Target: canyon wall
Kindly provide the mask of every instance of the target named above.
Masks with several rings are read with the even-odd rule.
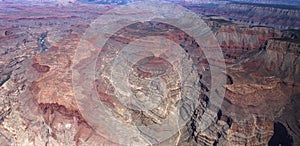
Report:
[[[85,30],[93,20],[112,7],[101,5],[73,4],[64,7],[36,5],[34,9],[30,6],[7,3],[0,6],[0,45],[0,130],[0,145],[7,145],[105,145],[117,145],[107,139],[105,133],[99,134],[80,111],[77,105],[72,83],[72,67],[77,46]],[[291,143],[299,146],[299,129],[300,117],[298,113],[299,106],[300,70],[299,54],[300,50],[299,36],[295,30],[283,31],[268,27],[249,27],[234,23],[224,17],[204,16],[204,20],[208,24],[218,40],[227,63],[226,75],[227,79],[226,92],[222,106],[216,113],[209,113],[216,116],[213,120],[213,124],[204,131],[200,131],[199,122],[205,111],[210,105],[209,93],[211,84],[207,79],[210,73],[208,62],[204,59],[200,61],[205,68],[197,70],[199,78],[199,102],[188,123],[173,137],[161,143],[162,146],[175,141],[180,145],[261,145]],[[158,25],[159,30],[164,30],[163,35],[169,39],[178,42],[182,47],[199,48],[193,40],[177,29],[166,25]],[[127,37],[116,37],[111,40],[120,43],[128,43],[128,38],[145,33],[153,24],[132,25],[123,29]],[[266,7],[252,10],[262,13],[274,11],[281,16],[287,12],[279,8],[275,10]],[[144,124],[152,121],[146,114],[136,113],[136,120]],[[109,85],[104,82],[97,82],[99,91],[110,89]],[[112,107],[117,106],[109,96],[104,96],[99,100],[110,102]],[[138,64],[148,63],[151,69],[151,63],[164,62],[158,59],[148,62],[144,60]],[[278,134],[285,133],[283,141],[276,141]],[[292,10],[288,13],[292,18],[296,10]],[[274,22],[274,26],[281,25],[286,22]],[[137,66],[135,71],[138,73],[143,66]],[[232,16],[241,17],[236,11]],[[288,22],[287,26],[296,27]],[[233,3],[229,7],[238,7]],[[136,29],[141,29],[141,31],[133,33]],[[247,7],[239,7],[244,11]],[[14,10],[6,13],[7,9]],[[49,15],[49,11],[56,12]]]

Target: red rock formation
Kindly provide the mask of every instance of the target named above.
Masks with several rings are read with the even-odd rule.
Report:
[[[34,7],[10,3],[0,4],[0,40],[0,96],[0,144],[6,145],[115,145],[106,138],[105,133],[97,133],[78,108],[72,85],[72,76],[71,67],[78,41],[90,22],[111,7],[80,4],[64,6],[64,9],[50,5],[46,6],[38,4]],[[290,40],[297,37],[291,32],[283,34],[284,38],[279,39],[283,33],[278,30],[266,27],[253,27],[249,28],[218,19],[208,17],[205,21],[209,24],[219,40],[224,53],[237,58],[228,57],[226,96],[219,112],[210,114],[217,115],[212,124],[207,130],[201,131],[198,123],[207,107],[211,106],[209,94],[210,89],[208,61],[203,56],[200,48],[193,39],[180,30],[168,25],[159,23],[139,23],[123,28],[119,33],[124,33],[126,37],[114,36],[111,43],[120,42],[124,44],[136,39],[143,33],[154,35],[160,34],[186,48],[195,64],[199,63],[203,66],[196,68],[200,78],[199,87],[200,92],[199,105],[194,112],[190,122],[178,132],[178,139],[171,138],[163,142],[162,145],[167,145],[175,141],[183,145],[215,145],[267,145],[276,129],[272,126],[276,122],[280,122],[292,137],[296,146],[299,142],[299,92],[299,44],[296,39]],[[100,96],[99,99],[112,109],[116,109],[123,105],[113,96],[115,88],[105,80],[95,80],[95,86]],[[137,63],[133,74],[138,73],[144,77],[148,77],[158,75],[150,71],[163,71],[171,65],[158,58],[152,60],[143,60]],[[150,125],[156,122],[150,115],[137,111],[132,114],[136,124]],[[48,32],[46,39],[50,48],[42,53],[37,41],[43,32]],[[163,77],[166,82],[177,81],[178,77],[174,71],[172,75]],[[151,27],[155,24],[159,32],[152,32],[144,28]],[[181,90],[173,90],[168,96],[178,95]],[[107,46],[102,50],[105,54],[111,50]],[[253,9],[264,12],[270,8]],[[168,114],[158,113],[163,119]],[[138,86],[137,80],[130,83]],[[278,19],[272,19],[267,22],[273,22]],[[279,10],[280,15],[286,11]],[[278,21],[276,25],[286,22]],[[236,13],[230,15],[241,16]],[[292,10],[289,15],[294,15]],[[260,18],[253,16],[255,20]]]

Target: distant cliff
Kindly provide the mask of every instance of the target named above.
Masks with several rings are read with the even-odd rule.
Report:
[[[204,15],[218,15],[223,16],[235,22],[245,24],[249,26],[263,26],[274,27],[280,29],[300,29],[300,9],[298,5],[286,5],[270,4],[252,3],[230,2],[231,3],[213,4],[191,5],[183,5],[186,7],[197,13]]]

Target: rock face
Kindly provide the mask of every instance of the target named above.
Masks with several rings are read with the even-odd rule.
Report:
[[[180,59],[192,64],[196,67],[191,71],[186,69],[184,73],[190,73],[188,80],[195,82],[193,87],[197,89],[198,100],[191,103],[181,110],[182,118],[192,116],[184,126],[179,128],[178,133],[158,145],[258,145],[300,145],[300,116],[299,112],[300,64],[299,56],[300,50],[299,33],[295,30],[288,30],[282,31],[268,27],[249,27],[234,23],[221,16],[201,16],[210,27],[218,40],[227,63],[226,75],[227,79],[226,92],[222,106],[217,112],[210,112],[213,123],[206,130],[202,131],[199,123],[204,113],[211,104],[210,92],[211,88],[209,63],[195,40],[181,30],[167,24],[155,22],[146,22],[130,25],[118,31],[106,44],[99,56],[96,69],[97,73],[94,83],[99,99],[107,108],[112,110],[119,119],[135,125],[147,125],[156,124],[162,121],[172,114],[172,110],[179,101],[184,87],[180,87],[181,75],[175,71],[176,65],[166,58],[172,58],[172,52],[167,49],[157,49],[155,53],[145,50],[137,50],[134,55],[139,56],[146,56],[134,62],[128,58],[119,58],[119,64],[112,64],[110,59],[114,57],[113,48],[123,47],[144,35],[161,36],[178,44],[189,55]],[[49,4],[46,8],[43,4],[37,3],[34,8],[28,5],[1,2],[0,9],[0,95],[0,145],[119,145],[107,139],[109,131],[98,133],[86,117],[79,109],[76,100],[81,97],[76,97],[73,90],[72,67],[77,46],[84,32],[91,22],[100,15],[111,8],[110,6],[75,3],[60,7]],[[115,95],[117,88],[123,88],[108,80],[112,78],[119,83],[120,76],[108,76],[108,72],[125,72],[126,67],[130,67],[128,84],[138,103],[142,106],[150,106],[142,103],[157,103],[159,108],[146,112],[125,108],[124,104]],[[286,13],[285,9],[277,8],[274,19],[278,19],[286,15],[293,17],[298,10],[291,10]],[[296,20],[288,21],[268,21],[273,27],[288,22],[283,28],[291,27],[296,28],[298,23],[290,24]],[[269,7],[255,6],[252,11],[266,14],[276,11]],[[247,12],[250,6],[230,3],[229,7],[236,7]],[[154,49],[157,44],[151,38],[142,40]],[[233,12],[227,16],[241,17],[239,13]],[[111,66],[117,66],[118,70],[112,70]],[[49,15],[49,11],[56,12]]]
[[[247,27],[234,24],[225,18],[223,17],[209,16],[211,17],[203,17],[203,18],[213,30],[225,55],[225,60],[226,58],[228,62],[229,61],[233,59],[236,59],[243,54],[247,52],[255,50],[261,47],[265,44],[268,39],[275,38],[281,38],[282,34],[280,31],[273,28],[265,27]]]
[[[242,23],[251,26],[265,26],[274,27],[280,29],[299,29],[300,23],[299,19],[299,15],[298,15],[300,11],[299,6],[299,2],[286,4],[278,4],[274,3],[270,4],[256,3],[252,1],[250,2],[230,2],[230,1],[223,4],[212,4],[192,5],[187,5],[186,7],[198,13],[205,15],[219,15],[224,16],[229,19],[238,23]]]

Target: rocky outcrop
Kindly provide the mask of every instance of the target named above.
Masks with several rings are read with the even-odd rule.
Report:
[[[274,76],[281,79],[284,83],[293,86],[299,86],[299,62],[300,64],[299,55],[299,51],[300,45],[299,43],[291,42],[285,40],[275,39],[269,39],[263,49],[255,56],[249,57],[251,61],[244,62],[245,67],[246,66],[250,66],[248,69],[249,72],[253,72],[259,69],[260,75],[267,76]]]

